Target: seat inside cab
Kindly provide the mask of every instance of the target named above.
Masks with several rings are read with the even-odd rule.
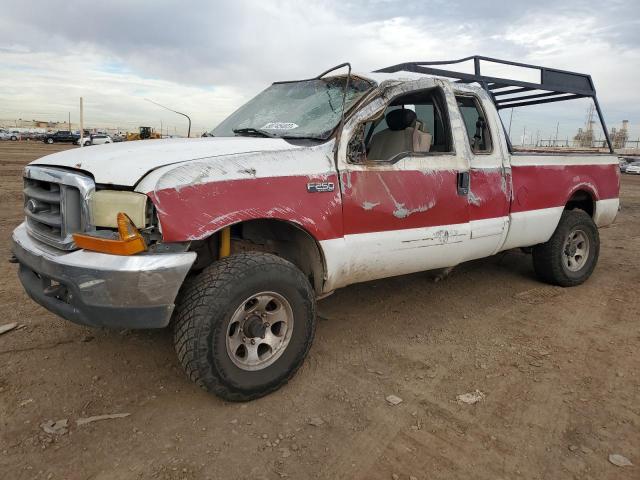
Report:
[[[445,122],[444,104],[442,94],[436,89],[430,89],[411,93],[394,99],[386,109],[383,116],[365,125],[365,142],[368,160],[377,161],[389,161],[395,158],[412,154],[426,154],[430,152],[451,152],[451,143],[448,128],[448,120]]]

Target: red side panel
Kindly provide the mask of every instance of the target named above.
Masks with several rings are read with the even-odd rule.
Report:
[[[558,166],[512,166],[513,193],[510,178],[503,178],[501,169],[471,169],[470,196],[460,196],[457,192],[457,176],[455,171],[379,170],[342,172],[344,199],[343,207],[337,175],[295,176],[228,180],[160,190],[148,193],[157,208],[165,242],[201,239],[230,224],[257,218],[274,218],[298,223],[318,240],[338,238],[346,234],[355,234],[457,224],[508,215],[509,200],[513,194],[512,210],[516,212],[563,206],[575,191],[582,189],[590,192],[596,200],[619,197],[619,173],[617,165],[592,165]],[[306,184],[314,182],[333,182],[334,192],[308,193]]]
[[[342,173],[344,193],[344,222],[345,234],[354,234],[456,224],[468,222],[467,198],[457,194],[457,179],[455,171],[443,171],[425,172],[414,170],[372,170],[365,171],[353,171]]]
[[[470,175],[469,213],[470,221],[509,216],[509,206],[511,195],[511,181],[509,175],[503,177],[502,169],[481,169],[471,168]]]
[[[591,165],[557,166],[545,165],[541,166],[512,166],[514,200],[512,204],[512,211],[517,212],[563,206],[576,191],[585,190],[591,193],[596,200],[617,198],[619,194],[619,169],[617,165]]]
[[[342,237],[342,215],[340,195],[336,175],[314,176],[296,176],[230,180],[192,185],[177,189],[166,189],[148,193],[156,206],[163,233],[164,240],[168,242],[201,239],[226,226],[242,221],[260,218],[274,218],[297,223],[319,240]],[[332,182],[336,188],[333,192],[307,193],[307,184],[314,181],[321,182]]]

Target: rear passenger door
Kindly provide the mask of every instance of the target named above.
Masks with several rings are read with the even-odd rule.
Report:
[[[466,140],[464,147],[470,159],[470,180],[468,201],[471,235],[468,252],[467,260],[488,256],[497,252],[503,243],[508,229],[511,192],[511,180],[508,166],[505,162],[506,156],[498,133],[501,126],[498,122],[498,115],[489,98],[482,98],[474,93],[457,92],[455,97],[458,109],[465,126]]]

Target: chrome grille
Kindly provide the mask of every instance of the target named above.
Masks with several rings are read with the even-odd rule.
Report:
[[[88,200],[95,187],[92,179],[85,175],[52,167],[26,166],[24,180],[24,207],[27,229],[30,235],[39,240],[52,246],[65,250],[72,250],[76,248],[72,237],[73,233],[91,230]]]

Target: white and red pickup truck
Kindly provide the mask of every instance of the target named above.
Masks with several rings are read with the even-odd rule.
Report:
[[[264,395],[282,386],[301,365],[315,334],[316,300],[352,283],[446,267],[518,247],[531,247],[534,269],[541,280],[568,287],[584,282],[595,269],[599,252],[598,228],[612,224],[619,208],[619,160],[611,153],[515,152],[503,130],[498,109],[590,96],[599,109],[590,76],[539,67],[542,80],[532,83],[480,75],[481,61],[522,65],[474,56],[475,74],[456,73],[427,63],[402,64],[369,74],[340,74],[331,70],[311,80],[275,83],[224,120],[207,138],[138,141],[66,151],[43,157],[24,168],[25,220],[13,233],[13,261],[19,264],[19,276],[29,296],[46,308],[71,321],[92,326],[127,328],[161,328],[173,321],[177,354],[189,377],[205,389],[230,400],[243,401]]]

